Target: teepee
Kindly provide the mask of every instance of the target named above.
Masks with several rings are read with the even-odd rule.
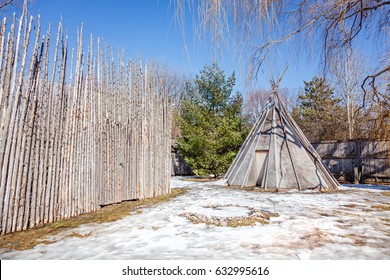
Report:
[[[336,189],[339,185],[337,181],[323,164],[320,157],[310,143],[283,105],[275,90],[271,95],[263,109],[260,116],[254,125],[250,133],[240,149],[232,164],[225,175],[228,184],[234,186],[249,187],[258,186],[264,189],[287,189],[296,188],[300,190],[311,189],[325,190],[332,189]]]

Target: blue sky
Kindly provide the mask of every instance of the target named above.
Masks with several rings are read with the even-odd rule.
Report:
[[[321,70],[318,61],[305,59],[307,55],[303,53],[298,57],[290,52],[288,47],[282,48],[277,56],[272,57],[262,69],[255,85],[250,87],[245,86],[246,71],[245,66],[246,58],[245,53],[240,61],[235,55],[233,48],[225,49],[220,53],[213,52],[213,47],[205,42],[200,42],[194,38],[193,27],[190,20],[186,20],[185,37],[174,20],[174,9],[169,0],[85,0],[35,0],[30,5],[30,11],[33,16],[40,14],[43,27],[47,26],[50,22],[54,31],[58,22],[62,17],[63,25],[69,32],[70,42],[71,47],[76,47],[77,28],[83,24],[85,39],[92,33],[95,38],[104,36],[106,43],[115,48],[124,48],[126,53],[132,58],[142,57],[166,64],[171,71],[191,77],[195,76],[205,64],[211,64],[215,59],[228,76],[235,70],[237,79],[236,90],[243,92],[257,87],[269,88],[269,79],[272,75],[276,76],[282,72],[285,66],[289,63],[289,67],[280,86],[293,89],[303,86],[303,80],[309,80]]]

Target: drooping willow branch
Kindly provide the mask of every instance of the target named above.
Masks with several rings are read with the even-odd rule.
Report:
[[[384,94],[383,94],[378,90],[376,85],[375,82],[378,77],[381,76],[387,72],[390,72],[390,66],[387,66],[387,67],[376,73],[372,75],[369,75],[364,79],[362,84],[361,87],[364,93],[363,98],[363,107],[364,105],[367,93],[366,86],[367,82],[371,88],[375,96],[380,96],[386,101],[390,103],[390,97]]]

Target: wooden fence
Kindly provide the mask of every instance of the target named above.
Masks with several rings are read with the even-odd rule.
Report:
[[[20,19],[12,19],[10,25],[4,17],[0,26],[0,183],[0,221],[2,234],[32,228],[42,224],[96,210],[103,205],[164,194],[170,191],[171,154],[170,139],[171,114],[166,83],[153,66],[144,64],[140,61],[125,61],[123,52],[114,58],[113,51],[98,39],[90,38],[88,49],[84,52],[82,27],[78,33],[78,47],[70,52],[68,46],[68,35],[64,33],[60,22],[54,42],[49,30],[43,35],[38,18],[34,28],[33,19],[23,14]]]
[[[373,141],[355,140],[357,141],[339,142],[330,142],[314,143],[313,146],[322,158],[324,163],[335,176],[341,180],[346,180],[356,182],[366,182],[375,181],[390,182],[390,141]]]
[[[357,140],[344,142],[336,141],[332,141],[317,143],[311,143],[321,157],[324,164],[339,181],[363,182],[384,182],[390,183],[390,141],[369,141]],[[191,169],[180,155],[175,142],[173,140],[172,145],[172,176],[179,175],[194,175]]]

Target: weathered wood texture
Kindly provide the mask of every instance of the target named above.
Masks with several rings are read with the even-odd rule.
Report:
[[[249,187],[258,186],[265,189],[285,189],[296,188],[300,190],[309,189],[327,190],[328,189],[337,189],[339,184],[322,163],[321,159],[290,115],[280,100],[276,91],[274,91],[263,108],[262,112],[225,175],[228,184],[234,186]]]
[[[1,234],[27,229],[42,224],[96,210],[101,206],[133,199],[140,199],[168,193],[170,189],[171,155],[170,137],[171,114],[166,83],[154,66],[137,61],[126,61],[122,52],[115,56],[112,50],[99,40],[94,41],[91,35],[89,46],[84,51],[82,27],[78,32],[78,44],[76,50],[68,51],[68,35],[63,33],[62,24],[58,25],[56,36],[52,39],[50,30],[42,35],[39,20],[33,30],[33,20],[24,14],[17,21],[15,17],[7,28],[6,18],[2,20],[0,27],[0,217]]]
[[[352,180],[354,176],[354,171],[358,168],[360,175],[360,181],[363,182],[370,179],[389,181],[390,177],[390,141],[373,141],[355,140],[357,141],[339,142],[331,142],[313,143],[313,146],[322,158],[324,163],[334,175],[341,179]]]

